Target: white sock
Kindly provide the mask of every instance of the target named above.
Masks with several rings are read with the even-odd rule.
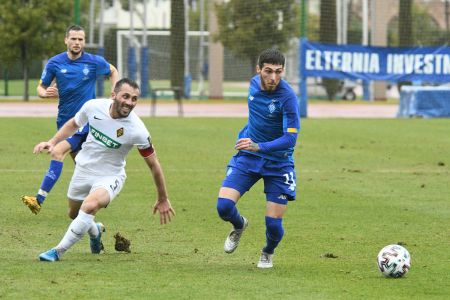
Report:
[[[91,224],[88,230],[88,233],[91,238],[95,238],[99,235],[99,231],[97,226],[95,222],[93,221],[95,220],[92,220]]]
[[[59,255],[63,254],[73,245],[81,239],[92,225],[95,216],[86,213],[80,210],[77,217],[70,224],[68,229],[60,243],[55,247]]]

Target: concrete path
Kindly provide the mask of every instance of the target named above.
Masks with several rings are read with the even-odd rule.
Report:
[[[337,104],[331,103],[316,103],[308,105],[308,118],[395,118],[398,109],[398,105],[373,103],[353,104],[341,103]],[[246,117],[248,112],[247,103],[214,103],[184,102],[183,106],[185,117]],[[23,102],[12,102],[0,103],[0,117],[55,117],[57,112],[57,103],[39,103],[32,101],[27,103]],[[157,104],[156,111],[156,116],[172,117],[178,115],[178,108],[175,102],[162,102]],[[139,116],[151,116],[150,103],[140,102],[135,109]]]

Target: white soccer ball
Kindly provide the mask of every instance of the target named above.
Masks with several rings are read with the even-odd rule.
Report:
[[[385,247],[380,251],[377,257],[378,267],[381,272],[387,277],[397,278],[402,277],[408,272],[411,266],[411,258],[409,253],[407,249],[399,245],[393,244]]]

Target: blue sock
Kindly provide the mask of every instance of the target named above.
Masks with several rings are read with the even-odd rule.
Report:
[[[280,218],[274,218],[266,216],[265,218],[266,226],[266,245],[263,249],[264,252],[269,254],[273,254],[275,249],[278,245],[282,238],[284,234],[284,230],[282,226],[282,219]]]
[[[63,162],[54,160],[51,160],[49,168],[41,184],[40,190],[38,192],[36,198],[41,205],[44,201],[47,195],[51,190],[59,178],[60,177],[63,165]]]
[[[219,215],[224,221],[228,221],[232,223],[235,229],[242,229],[244,225],[244,224],[243,220],[236,207],[236,203],[233,201],[229,199],[223,198],[218,198],[217,205],[217,210]]]

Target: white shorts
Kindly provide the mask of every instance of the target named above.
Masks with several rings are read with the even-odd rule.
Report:
[[[86,173],[82,171],[75,167],[75,170],[69,185],[67,195],[70,200],[82,201],[92,192],[99,188],[105,189],[109,194],[110,202],[119,194],[125,182],[126,176],[122,175],[117,176],[98,176]]]

